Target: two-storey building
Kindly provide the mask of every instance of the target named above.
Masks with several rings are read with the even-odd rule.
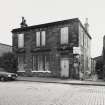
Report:
[[[81,73],[85,74],[86,71],[90,71],[91,67],[90,46],[91,37],[88,32],[86,28],[83,26],[78,18],[73,18],[75,19],[71,19],[60,21],[49,23],[32,26],[28,26],[23,24],[21,28],[13,29],[12,31],[13,37],[13,50],[16,55],[17,55],[18,59],[18,72],[22,75],[33,76],[52,77],[57,77],[74,78],[79,79]]]

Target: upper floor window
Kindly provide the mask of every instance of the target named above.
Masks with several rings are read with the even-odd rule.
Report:
[[[18,37],[18,48],[23,48],[24,46],[24,34],[19,34]]]
[[[45,31],[42,31],[41,34],[41,42],[42,46],[45,46],[45,42],[46,38],[45,39],[46,35],[45,37],[46,34]]]
[[[40,45],[40,32],[36,32],[36,46],[39,47]]]
[[[63,27],[65,28],[61,28],[61,44],[67,44],[68,42],[68,27]]]
[[[41,46],[45,46],[46,39],[46,35],[45,31],[40,31],[42,32],[36,32],[36,45],[37,47]]]

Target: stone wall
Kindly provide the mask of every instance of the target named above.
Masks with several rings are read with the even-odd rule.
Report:
[[[71,22],[69,23],[60,25],[58,24],[59,25],[50,26],[42,28],[32,29],[25,31],[19,32],[21,31],[17,32],[14,32],[13,35],[13,49],[14,53],[18,56],[20,53],[24,55],[25,55],[25,62],[26,66],[25,69],[26,73],[18,73],[24,75],[28,75],[29,73],[29,76],[46,76],[44,77],[48,76],[55,77],[60,77],[60,60],[62,57],[62,55],[60,55],[62,47],[64,47],[66,48],[62,50],[62,52],[66,50],[70,51],[67,53],[69,54],[73,48],[73,46],[78,46],[79,41],[78,36],[78,22]],[[49,55],[49,59],[50,69],[51,73],[43,72],[45,73],[37,72],[32,72],[32,57],[33,55],[37,55],[39,54],[44,55],[42,54],[47,53]],[[68,45],[61,45],[60,42],[60,28],[67,26],[69,27],[69,41]],[[45,30],[46,32],[46,44],[43,48],[42,46],[39,48],[36,47],[36,32],[38,31],[42,31]],[[19,49],[17,45],[18,45],[18,34],[20,34],[23,33],[24,35],[24,48]],[[70,73],[72,72],[74,71],[70,71]],[[71,66],[72,68],[72,63]],[[61,50],[58,50],[59,49]]]

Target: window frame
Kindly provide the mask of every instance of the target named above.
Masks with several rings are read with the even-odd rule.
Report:
[[[42,30],[44,31],[37,31],[36,34],[36,47],[39,47],[47,45],[46,44],[46,31]]]
[[[36,34],[36,47],[40,47],[41,45],[41,35],[40,31],[37,31]]]
[[[67,27],[62,27],[60,30],[60,44],[68,44],[69,42],[69,27],[65,26]],[[65,35],[66,37],[67,38],[64,37]]]
[[[41,46],[45,46],[46,44],[46,31],[41,31]],[[44,34],[43,35],[43,33],[44,33]]]
[[[24,48],[24,34],[18,34],[18,48]]]

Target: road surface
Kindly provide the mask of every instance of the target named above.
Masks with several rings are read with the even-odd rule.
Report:
[[[10,82],[0,82],[0,105],[105,105],[105,87],[103,86],[98,86],[76,85],[61,84],[53,83],[41,83],[35,82],[17,81],[12,81]]]

